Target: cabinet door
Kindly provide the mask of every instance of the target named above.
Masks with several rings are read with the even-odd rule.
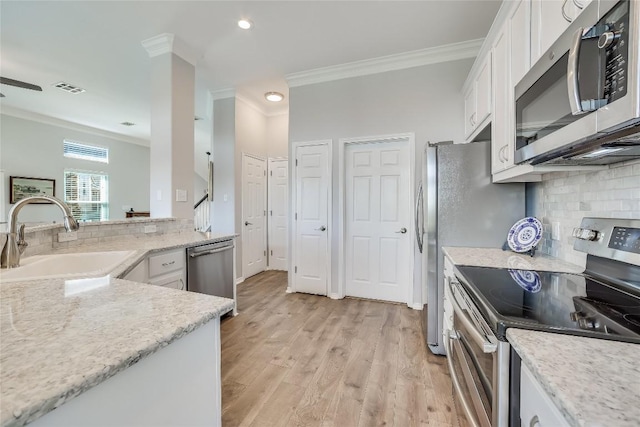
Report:
[[[521,370],[521,406],[520,410],[521,426],[526,427],[534,426],[539,427],[551,426],[556,427],[568,427],[569,425],[558,409],[527,367],[523,364]]]
[[[509,139],[512,135],[511,116],[513,111],[510,107],[513,103],[510,98],[513,93],[509,72],[510,67],[509,58],[509,41],[508,34],[509,24],[503,25],[503,30],[498,34],[492,46],[493,67],[493,85],[494,93],[491,146],[492,154],[492,161],[491,168],[493,173],[499,172],[505,168],[504,153],[508,144]]]
[[[511,83],[514,88],[530,68],[531,41],[530,40],[530,7],[531,3],[530,0],[521,0],[519,4],[510,17],[510,53],[511,75]],[[495,79],[493,84],[499,84]]]
[[[464,108],[465,120],[464,124],[465,134],[465,138],[471,135],[471,134],[475,128],[474,116],[476,115],[476,105],[475,84],[472,84],[470,88],[464,96]]]
[[[123,279],[141,283],[147,283],[148,279],[148,273],[147,275],[148,267],[148,262],[147,258],[142,259],[132,270],[123,277]]]
[[[159,286],[181,290],[186,290],[185,281],[185,276],[184,271],[174,271],[174,272],[149,280],[149,284]]]
[[[491,113],[491,66],[492,61],[491,58],[491,53],[489,53],[481,69],[480,69],[476,83],[476,115],[474,118],[475,126],[476,126],[483,122]]]
[[[531,52],[532,56],[531,61],[533,65],[569,26],[570,22],[573,18],[574,13],[572,9],[572,0],[532,0],[531,38],[532,46]]]

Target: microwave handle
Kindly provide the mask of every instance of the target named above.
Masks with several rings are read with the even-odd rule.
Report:
[[[583,33],[583,28],[579,26],[573,37],[569,53],[567,69],[567,74],[568,94],[572,115],[579,115],[588,112],[583,109],[580,95],[578,73],[578,67],[580,51]]]

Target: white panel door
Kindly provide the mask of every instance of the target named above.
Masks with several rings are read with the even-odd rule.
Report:
[[[413,255],[412,250],[412,237],[409,233],[411,200],[409,142],[391,142],[384,143],[350,144],[346,145],[345,162],[345,253],[346,295],[367,298],[399,302],[408,302],[410,282],[412,277],[410,270],[410,259]]]
[[[245,279],[265,270],[266,266],[266,161],[246,155],[243,155],[243,180],[242,213],[243,211],[241,240],[242,246],[242,262],[243,268],[242,272]]]
[[[268,196],[269,202],[269,213],[268,217],[269,225],[268,244],[269,268],[277,270],[287,270],[288,214],[288,160],[284,159],[269,159],[269,173],[268,177],[269,185],[269,192]]]
[[[328,145],[299,146],[296,151],[296,178],[295,187],[296,201],[294,217],[296,225],[295,249],[294,290],[298,292],[327,295],[328,267],[328,248],[329,182],[329,168]]]

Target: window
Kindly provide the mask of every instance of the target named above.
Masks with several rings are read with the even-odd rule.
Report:
[[[108,176],[105,174],[86,172],[82,172],[66,170],[64,178],[65,201],[71,208],[74,218],[84,221],[95,221],[106,220],[109,218],[108,205]]]
[[[63,144],[65,157],[99,162],[104,163],[109,163],[109,152],[108,148],[93,146],[64,140]]]

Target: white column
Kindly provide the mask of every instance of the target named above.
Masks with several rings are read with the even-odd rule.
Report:
[[[141,42],[151,57],[150,83],[151,87],[151,122],[150,167],[150,211],[152,217],[171,217],[193,219],[194,189],[194,158],[195,70],[196,56],[172,34],[162,34]]]

